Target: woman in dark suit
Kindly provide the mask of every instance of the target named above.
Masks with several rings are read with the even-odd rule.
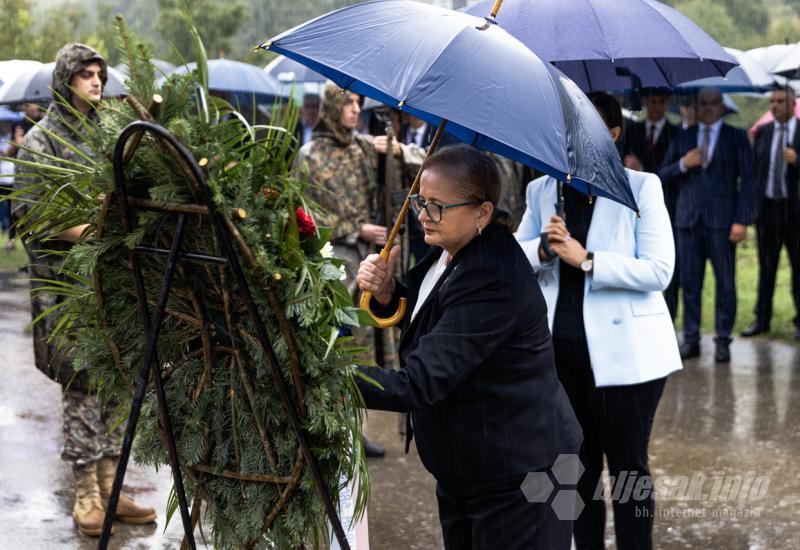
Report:
[[[411,315],[405,318],[400,346],[401,370],[364,368],[364,372],[380,384],[382,389],[363,381],[359,384],[368,408],[411,413],[407,444],[414,436],[422,462],[437,480],[437,497],[445,545],[447,549],[512,548],[570,548],[571,520],[558,520],[549,503],[529,503],[520,487],[528,472],[547,471],[559,455],[578,452],[582,435],[568,400],[556,374],[544,300],[529,262],[510,231],[507,214],[495,209],[501,193],[499,173],[490,158],[464,145],[441,149],[425,162],[419,194],[412,200],[432,251],[410,271],[408,288],[391,277],[398,248],[393,249],[388,262],[373,254],[361,264],[357,280],[361,289],[372,291],[374,311],[393,313],[400,297],[406,297]]]

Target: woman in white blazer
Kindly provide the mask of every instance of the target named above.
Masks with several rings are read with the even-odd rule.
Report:
[[[613,201],[602,198],[591,200],[570,188],[564,187],[566,224],[555,212],[558,185],[552,177],[539,178],[527,185],[526,210],[516,236],[537,274],[547,305],[559,377],[569,396],[585,436],[580,458],[586,470],[578,483],[578,492],[586,506],[573,526],[577,549],[602,548],[605,528],[605,501],[597,497],[605,455],[612,481],[631,488],[621,494],[611,489],[618,549],[651,549],[654,509],[647,448],[654,416],[668,374],[681,368],[676,336],[662,292],[669,284],[674,267],[675,251],[670,222],[657,175],[626,170],[641,216]],[[619,137],[623,122],[619,104],[608,94],[590,95],[615,140]],[[547,257],[540,235],[546,234],[555,258]]]

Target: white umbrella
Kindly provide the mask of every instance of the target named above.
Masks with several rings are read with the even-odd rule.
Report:
[[[776,65],[795,47],[795,44],[778,44],[770,46],[755,48],[745,52],[749,57],[757,62],[769,72],[774,73]]]
[[[13,59],[15,60],[0,61],[0,84],[14,80],[18,76],[26,72],[31,71],[42,65],[40,61]]]
[[[52,83],[52,75],[56,62],[43,64],[33,70],[19,75],[14,79],[0,86],[0,104],[11,104],[29,102],[51,101],[53,97],[50,87]],[[107,67],[108,75],[108,80],[102,94],[107,97],[114,97],[128,94],[124,84],[125,76],[112,67]]]

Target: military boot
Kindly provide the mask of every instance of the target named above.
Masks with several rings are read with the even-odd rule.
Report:
[[[96,537],[100,536],[105,516],[105,510],[101,498],[98,484],[96,463],[88,465],[73,465],[73,471],[76,487],[76,497],[73,512],[73,518],[81,533],[90,536]]]
[[[150,507],[145,507],[138,504],[131,498],[123,493],[120,494],[115,514],[115,519],[124,523],[137,524],[145,524],[155,522],[157,515],[154,509]],[[98,463],[98,479],[103,505],[107,504],[111,494],[117,466],[118,460],[109,458],[103,458]]]

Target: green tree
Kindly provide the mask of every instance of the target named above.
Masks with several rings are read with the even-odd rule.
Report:
[[[741,38],[741,33],[728,13],[725,7],[718,3],[711,3],[706,0],[686,0],[675,5],[676,9],[694,21],[701,25],[703,29],[724,46],[736,46]]]
[[[183,57],[189,55],[193,51],[194,43],[184,16],[189,13],[212,58],[220,54],[228,55],[230,51],[235,53],[234,57],[244,55],[253,44],[243,44],[237,32],[246,15],[245,5],[236,0],[227,3],[217,2],[213,0],[158,0],[159,11],[156,26],[159,33],[171,46],[169,50],[162,52],[165,59],[178,63],[184,62]]]

